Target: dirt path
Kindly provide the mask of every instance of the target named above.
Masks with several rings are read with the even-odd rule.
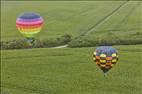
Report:
[[[50,47],[53,49],[61,48],[65,48],[68,47],[68,44],[59,46],[55,47]]]

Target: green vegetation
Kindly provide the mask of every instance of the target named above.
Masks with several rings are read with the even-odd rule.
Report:
[[[41,0],[44,1],[111,1],[109,0]],[[4,1],[30,1],[28,0],[1,0]],[[114,1],[138,1],[136,0],[111,0]],[[32,1],[41,1],[39,0],[29,0]]]
[[[44,23],[43,30],[38,34],[36,38],[40,40],[47,40],[52,42],[54,40],[66,34],[72,36],[72,40],[69,44],[70,47],[80,47],[89,46],[102,45],[106,43],[110,45],[129,44],[140,44],[142,43],[141,36],[142,38],[142,34],[141,23],[142,25],[141,16],[141,12],[142,7],[141,5],[141,1],[117,1],[119,2],[111,1],[102,1],[104,2],[98,1],[75,1],[77,2],[71,1],[67,1],[69,2],[63,1],[56,2],[48,1],[50,2],[42,1],[36,2],[28,1],[30,2],[22,1],[19,2],[15,1],[12,2],[8,1],[2,1],[2,12],[1,10],[2,16],[1,14],[2,19],[1,24],[2,22],[1,35],[2,41],[20,40],[24,40],[22,36],[16,28],[15,26],[15,22],[16,18],[20,13],[29,11],[36,12],[37,12],[42,15],[45,21]]]
[[[74,40],[70,43],[70,46],[76,47],[81,46],[94,46],[95,44],[98,45],[109,45],[134,44],[142,44],[142,39],[141,41],[142,35],[142,30],[141,25],[142,27],[142,21],[141,16],[142,10],[141,12],[142,7],[141,5],[142,3],[136,2],[128,2],[124,4],[117,10],[115,10],[106,17],[106,19],[100,20],[100,22],[96,24],[86,31],[85,31],[84,35]]]
[[[21,13],[29,11],[36,12],[42,15],[45,21],[44,22],[43,30],[39,33],[37,37],[43,39],[60,37],[62,35],[66,34],[70,34],[74,36],[80,35],[80,34],[84,29],[89,28],[92,23],[95,23],[104,16],[104,12],[108,11],[108,13],[118,6],[123,3],[122,1],[120,2],[96,2],[64,2],[66,1],[60,2],[47,2],[43,1],[37,2],[25,2],[27,1],[17,2],[18,1],[12,2],[8,1],[6,2],[2,2],[2,26],[2,31],[1,29],[2,35],[2,40],[9,40],[17,38],[21,38],[22,36],[16,28],[15,25],[15,21],[17,16]],[[102,11],[102,13],[98,13],[100,12],[98,10]],[[12,12],[12,14],[11,15],[11,10]],[[12,10],[17,10],[15,11]]]
[[[108,76],[107,78],[103,77],[103,73],[93,61],[92,56],[92,54],[95,48],[67,48],[59,49],[45,48],[18,50],[5,50],[1,51],[2,58],[1,67],[1,80],[2,92],[6,92],[2,94],[4,94],[9,91],[9,94],[140,94],[142,93],[142,89],[141,85],[142,83],[141,76],[141,67],[142,69],[141,63],[142,45],[134,45],[130,46],[115,46],[119,51],[119,62],[109,71]]]
[[[2,49],[1,52],[1,94],[142,94],[142,89],[141,85],[142,83],[141,76],[142,78],[141,67],[142,45],[135,45],[138,44],[142,44],[142,30],[141,26],[142,24],[142,20],[141,16],[142,10],[141,1],[128,1],[130,2],[122,1],[102,1],[104,2],[96,1],[55,1],[57,2],[49,1],[39,1],[35,2],[31,1],[1,1],[1,41],[0,45]],[[38,47],[31,49],[19,49],[22,48],[29,48],[23,36],[19,32],[16,28],[15,23],[16,18],[19,14],[27,11],[38,12],[45,19],[43,29],[36,37],[34,47]],[[50,48],[42,48],[45,47],[51,47],[56,46],[63,45],[67,43],[69,47],[83,47],[103,45],[121,45],[119,46],[113,46],[119,50],[119,60],[116,66],[113,67],[109,72],[107,78],[103,77],[103,73],[101,71],[93,61],[92,54],[95,48],[64,48],[60,49]],[[12,50],[2,50],[4,49],[14,49]],[[126,46],[122,45],[123,44],[127,44]]]
[[[19,49],[32,48],[30,47],[35,48],[41,48],[50,47],[54,47],[62,45],[64,45],[69,44],[67,43],[71,41],[71,36],[69,35],[65,35],[61,36],[60,38],[58,38],[51,40],[46,40],[48,39],[44,40],[35,39],[33,44],[30,46],[29,45],[29,44],[26,39],[17,40],[5,41],[1,41],[0,44],[2,50],[5,49]]]

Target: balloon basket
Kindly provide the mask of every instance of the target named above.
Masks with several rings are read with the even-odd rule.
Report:
[[[28,48],[32,48],[33,46],[33,44],[28,42],[27,41],[28,45]]]
[[[28,37],[27,42],[29,48],[33,48],[34,44],[34,40],[35,41],[33,38],[29,38]]]
[[[107,74],[105,73],[104,72],[104,77],[107,78]]]

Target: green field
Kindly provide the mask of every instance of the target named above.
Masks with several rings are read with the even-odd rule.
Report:
[[[64,2],[66,1],[60,2],[46,2],[42,1],[36,2],[24,2],[26,1],[18,2],[17,1],[13,2],[7,1],[9,2],[2,2],[2,31],[1,29],[2,35],[2,40],[9,39],[21,38],[21,35],[17,29],[16,30],[15,23],[16,17],[21,13],[29,11],[40,13],[43,17],[45,21],[42,32],[38,35],[40,38],[44,38],[57,37],[66,34],[70,34],[74,36],[76,36],[80,34],[84,29],[89,28],[89,26],[93,23],[95,23],[104,16],[107,15],[103,13],[106,13],[108,10],[108,13],[112,11],[114,7],[115,8],[117,7],[124,2],[120,1],[122,2]],[[98,13],[100,12],[98,10],[102,11],[102,13]],[[12,10],[12,15],[11,13]]]
[[[2,91],[5,92],[10,92],[7,94],[141,94],[142,92],[142,86],[141,88],[142,81],[141,79],[142,75],[141,70],[142,66],[141,65],[142,45],[135,45],[131,46],[115,46],[119,51],[119,61],[110,71],[107,78],[103,77],[103,73],[102,72],[93,61],[92,58],[92,54],[95,49],[96,48],[74,48],[52,49],[47,48],[39,49],[17,50],[6,50],[1,52],[2,54],[1,70],[2,76],[1,75]]]
[[[142,2],[140,1],[85,1],[43,1],[1,1],[1,41],[19,40],[24,38],[19,32],[16,28],[15,24],[16,18],[20,13],[27,12],[36,12],[40,14],[44,19],[44,25],[42,31],[35,38],[45,40],[47,39],[52,40],[67,34],[72,36],[72,39],[69,44],[71,46],[84,47],[82,48],[63,48],[59,49],[51,48],[42,48],[5,50],[1,50],[1,93],[4,94],[142,94],[142,67],[141,63],[142,59],[142,17]],[[119,53],[119,60],[117,64],[108,72],[108,76],[105,78],[102,71],[99,68],[93,61],[92,54],[96,47],[90,47],[86,48],[86,46],[94,46],[98,42],[111,42],[118,43],[114,47],[118,49]],[[124,42],[128,42],[129,46],[125,45],[118,45]],[[130,45],[131,44],[141,44],[139,45]]]
[[[19,39],[24,38],[15,27],[15,21],[17,16],[21,13],[29,11],[36,12],[42,15],[45,21],[44,23],[43,30],[37,36],[37,38],[42,39],[53,39],[61,36],[65,34],[73,35],[73,39],[77,37],[80,38],[83,33],[86,36],[88,40],[93,40],[93,39],[98,41],[104,39],[108,39],[108,40],[112,39],[116,39],[120,40],[129,39],[139,40],[142,36],[142,31],[141,26],[142,22],[141,18],[142,8],[142,2],[140,1],[128,1],[130,2],[122,1],[102,1],[104,2],[98,1],[76,1],[78,2],[70,1],[60,1],[55,2],[49,1],[50,2],[42,1],[33,2],[31,1],[23,1],[19,2],[17,1],[13,2],[7,1],[7,2],[3,1],[2,4],[1,9],[2,7],[1,14],[2,22],[1,31],[1,36],[2,40],[6,40]]]
[[[128,2],[124,4],[117,10],[116,10],[110,15],[105,19],[97,24],[96,24],[86,32],[85,31],[85,36],[81,39],[85,40],[96,41],[105,40],[109,41],[116,42],[116,44],[121,40],[128,41],[126,40],[132,41],[137,40],[141,40],[142,36],[142,14],[141,16],[142,10],[142,3],[136,2]],[[113,40],[115,41],[112,41]]]
[[[111,1],[109,0],[41,0],[44,1]],[[0,0],[3,1],[20,1],[18,0]],[[114,1],[129,1],[127,0],[111,0]],[[22,1],[30,1],[28,0],[19,0]],[[32,1],[40,1],[38,0],[29,0]],[[138,1],[136,0],[128,0],[131,1]]]

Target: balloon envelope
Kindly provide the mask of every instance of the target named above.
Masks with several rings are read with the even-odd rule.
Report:
[[[118,52],[115,48],[108,46],[100,46],[102,47],[97,47],[94,53],[93,54],[93,58],[96,63],[101,69],[104,73],[108,72],[118,60]]]
[[[35,13],[24,13],[20,15],[19,15],[16,20],[16,26],[19,31],[27,38],[33,38],[35,34],[39,33],[42,27],[43,23],[43,19],[39,14]]]

